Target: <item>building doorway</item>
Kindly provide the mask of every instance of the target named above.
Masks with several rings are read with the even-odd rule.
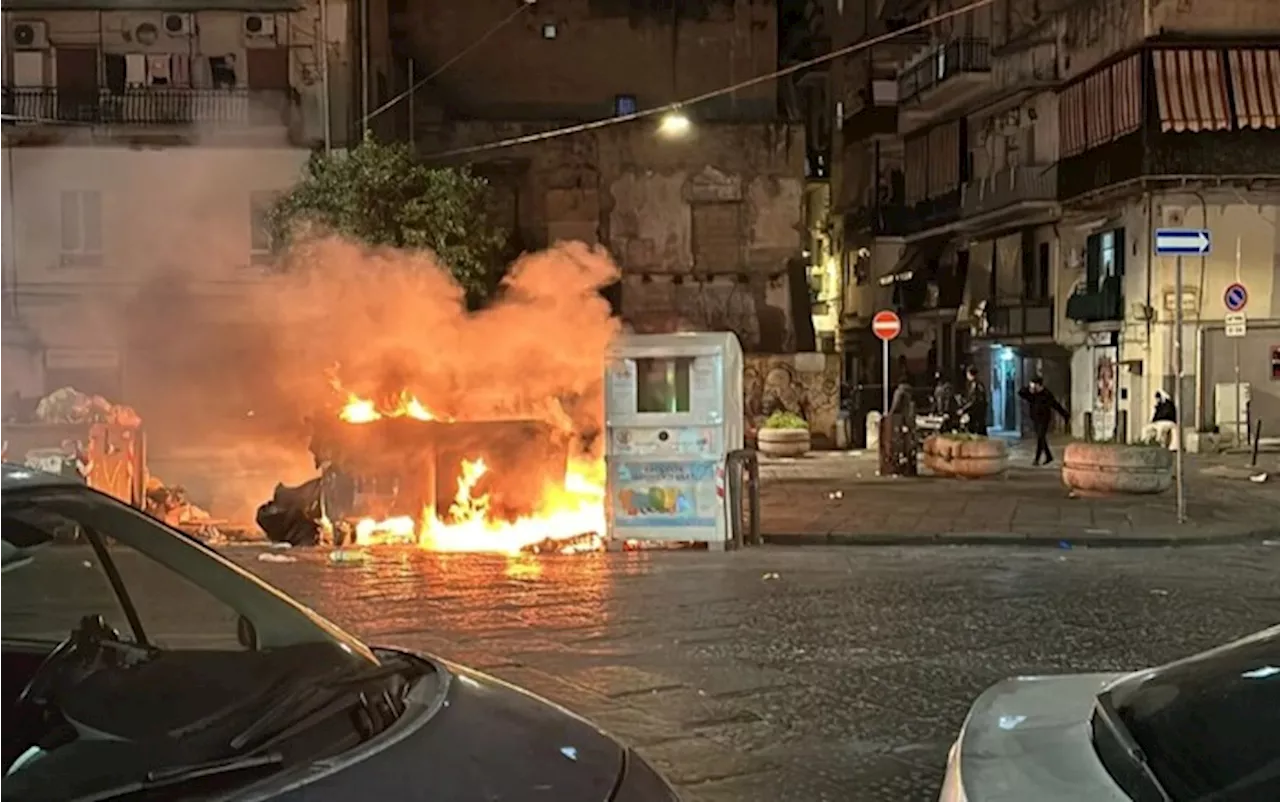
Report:
[[[1018,389],[1019,387],[1019,369],[1020,361],[1015,350],[1006,346],[992,346],[990,384],[991,408],[991,427],[993,434],[1020,435],[1020,430]]]

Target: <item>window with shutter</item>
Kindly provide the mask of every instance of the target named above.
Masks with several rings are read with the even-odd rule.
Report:
[[[695,269],[700,272],[736,272],[742,265],[742,204],[738,202],[695,203],[692,208],[692,243]]]

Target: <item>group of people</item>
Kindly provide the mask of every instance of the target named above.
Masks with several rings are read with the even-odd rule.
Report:
[[[977,370],[971,366],[966,370],[966,381],[964,391],[957,393],[948,379],[941,373],[935,374],[935,384],[931,400],[931,412],[942,419],[939,431],[948,432],[962,431],[975,434],[986,434],[989,399],[987,388],[978,376]]]
[[[950,380],[941,371],[935,374],[935,383],[929,405],[931,414],[941,419],[938,430],[943,433],[962,432],[978,435],[986,435],[989,404],[989,394],[975,367],[971,366],[965,371],[965,385],[962,391],[956,392]],[[1065,407],[1045,385],[1042,378],[1035,376],[1017,394],[1028,406],[1028,415],[1036,441],[1034,465],[1048,465],[1054,461],[1048,438],[1055,413],[1069,424],[1071,415]],[[1154,414],[1144,433],[1144,440],[1155,440],[1174,448],[1177,442],[1177,412],[1173,401],[1165,391],[1156,391]],[[914,422],[915,410],[910,379],[904,372],[892,397],[889,414],[901,415]]]
[[[989,404],[989,394],[975,367],[971,366],[966,371],[966,386],[962,393],[957,394],[943,374],[936,374],[932,402],[932,413],[941,417],[940,432],[962,431],[973,434],[985,435],[987,431],[987,420]],[[1069,413],[1045,385],[1040,377],[1034,377],[1027,386],[1019,391],[1019,395],[1029,406],[1029,415],[1036,438],[1035,465],[1048,464],[1054,460],[1047,438],[1055,411],[1069,422]]]

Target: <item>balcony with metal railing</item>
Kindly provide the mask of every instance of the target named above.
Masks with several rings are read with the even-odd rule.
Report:
[[[6,123],[25,125],[75,124],[95,126],[207,126],[212,129],[282,128],[289,125],[298,103],[288,90],[202,89],[179,87],[131,87],[121,91],[106,89],[73,91],[53,88],[26,88],[6,86],[3,91],[3,109]]]
[[[953,39],[930,49],[915,62],[901,71],[899,77],[899,97],[903,113],[917,117],[935,115],[962,107],[987,90],[991,81],[990,41],[986,38],[965,37]]]
[[[1007,168],[990,175],[967,182],[962,188],[961,215],[967,227],[981,227],[1002,225],[1014,220],[1021,222],[1022,218],[1051,217],[1057,210],[1057,165],[1027,165]],[[1027,225],[1035,224],[1038,220],[1028,220]]]
[[[1104,278],[1095,286],[1081,286],[1068,299],[1065,312],[1066,317],[1079,323],[1102,323],[1124,321],[1124,300],[1121,279],[1113,276]]]
[[[1024,343],[1041,339],[1052,339],[1054,334],[1055,307],[1053,298],[1026,299],[1004,299],[986,306],[984,316],[986,324],[980,331],[979,337],[1010,343]]]

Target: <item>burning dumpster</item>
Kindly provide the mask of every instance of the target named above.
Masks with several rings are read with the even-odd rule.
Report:
[[[330,509],[330,517],[383,520],[406,516],[446,514],[458,495],[459,481],[478,465],[501,469],[501,482],[490,482],[481,477],[489,516],[503,521],[535,515],[548,485],[562,483],[569,464],[566,439],[547,423],[530,420],[459,422],[392,417],[355,425],[338,419],[316,426],[311,447],[319,463],[330,467],[347,479],[351,488],[336,503],[341,509]]]

